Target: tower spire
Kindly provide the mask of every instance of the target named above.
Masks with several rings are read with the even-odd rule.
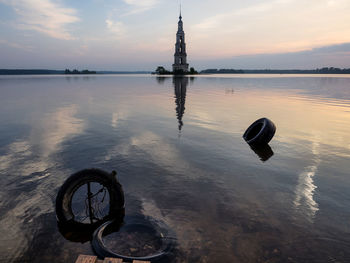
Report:
[[[181,10],[181,0],[180,3],[180,12],[179,19],[181,20],[182,19]]]

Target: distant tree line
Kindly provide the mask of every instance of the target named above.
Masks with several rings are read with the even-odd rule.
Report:
[[[246,73],[257,74],[350,74],[350,68],[346,69],[345,67],[344,69],[331,67],[323,67],[325,68],[320,68],[309,70],[303,70],[293,69],[289,70],[263,69],[252,70],[240,69],[209,69],[203,70],[199,73],[201,74],[242,74]]]
[[[65,69],[64,74],[96,74],[96,71],[92,71],[86,70],[79,71],[76,69],[72,70],[72,71],[68,69]]]
[[[200,71],[200,74],[241,74],[245,73],[244,71],[240,69],[241,70],[229,69],[208,69]]]
[[[0,69],[0,75],[30,75],[49,74],[62,74],[65,72],[62,70],[55,70],[37,69]]]
[[[97,74],[149,74],[152,72],[150,71],[97,71]]]
[[[0,75],[38,75],[59,74],[149,74],[152,72],[150,71],[90,71],[86,70],[80,71],[76,70],[70,71],[69,69],[63,70],[58,70],[38,69],[0,69]]]
[[[57,74],[96,74],[96,71],[92,71],[86,70],[79,71],[75,69],[72,71],[68,70],[70,69],[62,70],[57,70],[37,69],[0,69],[0,75],[38,75]]]

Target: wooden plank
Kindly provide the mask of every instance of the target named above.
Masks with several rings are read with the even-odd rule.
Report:
[[[81,253],[81,256],[80,254],[75,262],[76,263],[95,263],[97,260],[97,256],[83,255]]]
[[[119,258],[111,258],[108,257],[104,258],[104,259],[103,263],[123,263],[123,260]]]
[[[144,261],[134,260],[133,263],[150,263],[150,261]]]

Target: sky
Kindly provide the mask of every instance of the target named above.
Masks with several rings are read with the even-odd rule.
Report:
[[[31,0],[0,0],[0,68],[78,69],[103,70],[153,70],[161,64],[170,70],[173,61],[175,38],[179,13],[180,0]],[[189,64],[199,70],[210,68],[260,69],[307,69],[330,67],[350,68],[350,0],[182,0],[182,11],[188,60]]]

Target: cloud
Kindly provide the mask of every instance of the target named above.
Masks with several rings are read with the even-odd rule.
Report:
[[[135,14],[138,14],[149,10],[153,8],[158,2],[158,0],[125,0],[123,1],[131,7],[131,10],[124,14],[124,16]]]
[[[205,31],[209,29],[214,29],[219,27],[220,25],[220,19],[224,17],[224,15],[216,15],[218,16],[213,16],[205,19],[199,23],[192,26],[195,31],[201,31],[201,30]]]
[[[350,21],[349,15],[350,7],[350,1],[336,0],[331,1],[327,0],[310,0],[306,6],[302,0],[279,0],[267,1],[265,0],[253,5],[245,5],[233,4],[225,10],[220,11],[207,16],[197,21],[190,26],[187,33],[191,36],[191,46],[196,53],[214,57],[225,57],[237,55],[265,53],[279,53],[300,51],[319,46],[331,45],[337,43],[344,43],[350,41],[350,30],[347,26]]]
[[[33,47],[12,42],[6,40],[0,39],[0,45],[6,45],[13,48],[20,49],[30,52],[34,51],[33,50]]]
[[[79,21],[79,19],[76,15],[76,10],[69,8],[64,7],[60,5],[49,0],[16,0],[8,1],[0,0],[3,3],[12,6],[15,12],[19,16],[19,20],[17,26],[18,28],[28,30],[34,30],[45,34],[50,36],[54,38],[68,40],[73,38],[66,28],[66,26],[72,23]]]
[[[277,7],[277,5],[289,4],[293,0],[276,0],[274,1],[265,2],[250,6],[238,9],[234,9],[231,11],[215,15],[210,17],[206,17],[205,19],[198,23],[192,26],[196,30],[221,29],[221,30],[226,29],[227,21],[231,21],[235,17],[250,16],[254,16],[260,13],[266,12]]]
[[[207,68],[232,68],[255,69],[264,69],[268,68],[273,69],[310,69],[334,66],[332,67],[349,68],[350,52],[350,43],[343,43],[341,44],[331,45],[304,50],[296,52],[275,53],[265,54],[264,53],[251,55],[232,56],[232,58],[204,60],[200,58],[195,59],[201,64],[205,64]]]
[[[124,24],[120,21],[117,22],[112,20],[113,19],[107,19],[105,20],[107,28],[107,29],[111,31],[113,33],[115,33],[115,36],[120,37],[124,36],[126,32],[126,29]]]
[[[350,54],[350,43],[341,43],[343,44],[338,44],[326,46],[315,48],[314,48],[310,51],[312,51],[315,53],[321,54],[324,53],[331,53],[331,52],[335,53],[342,52],[340,53],[345,52],[349,54]]]

